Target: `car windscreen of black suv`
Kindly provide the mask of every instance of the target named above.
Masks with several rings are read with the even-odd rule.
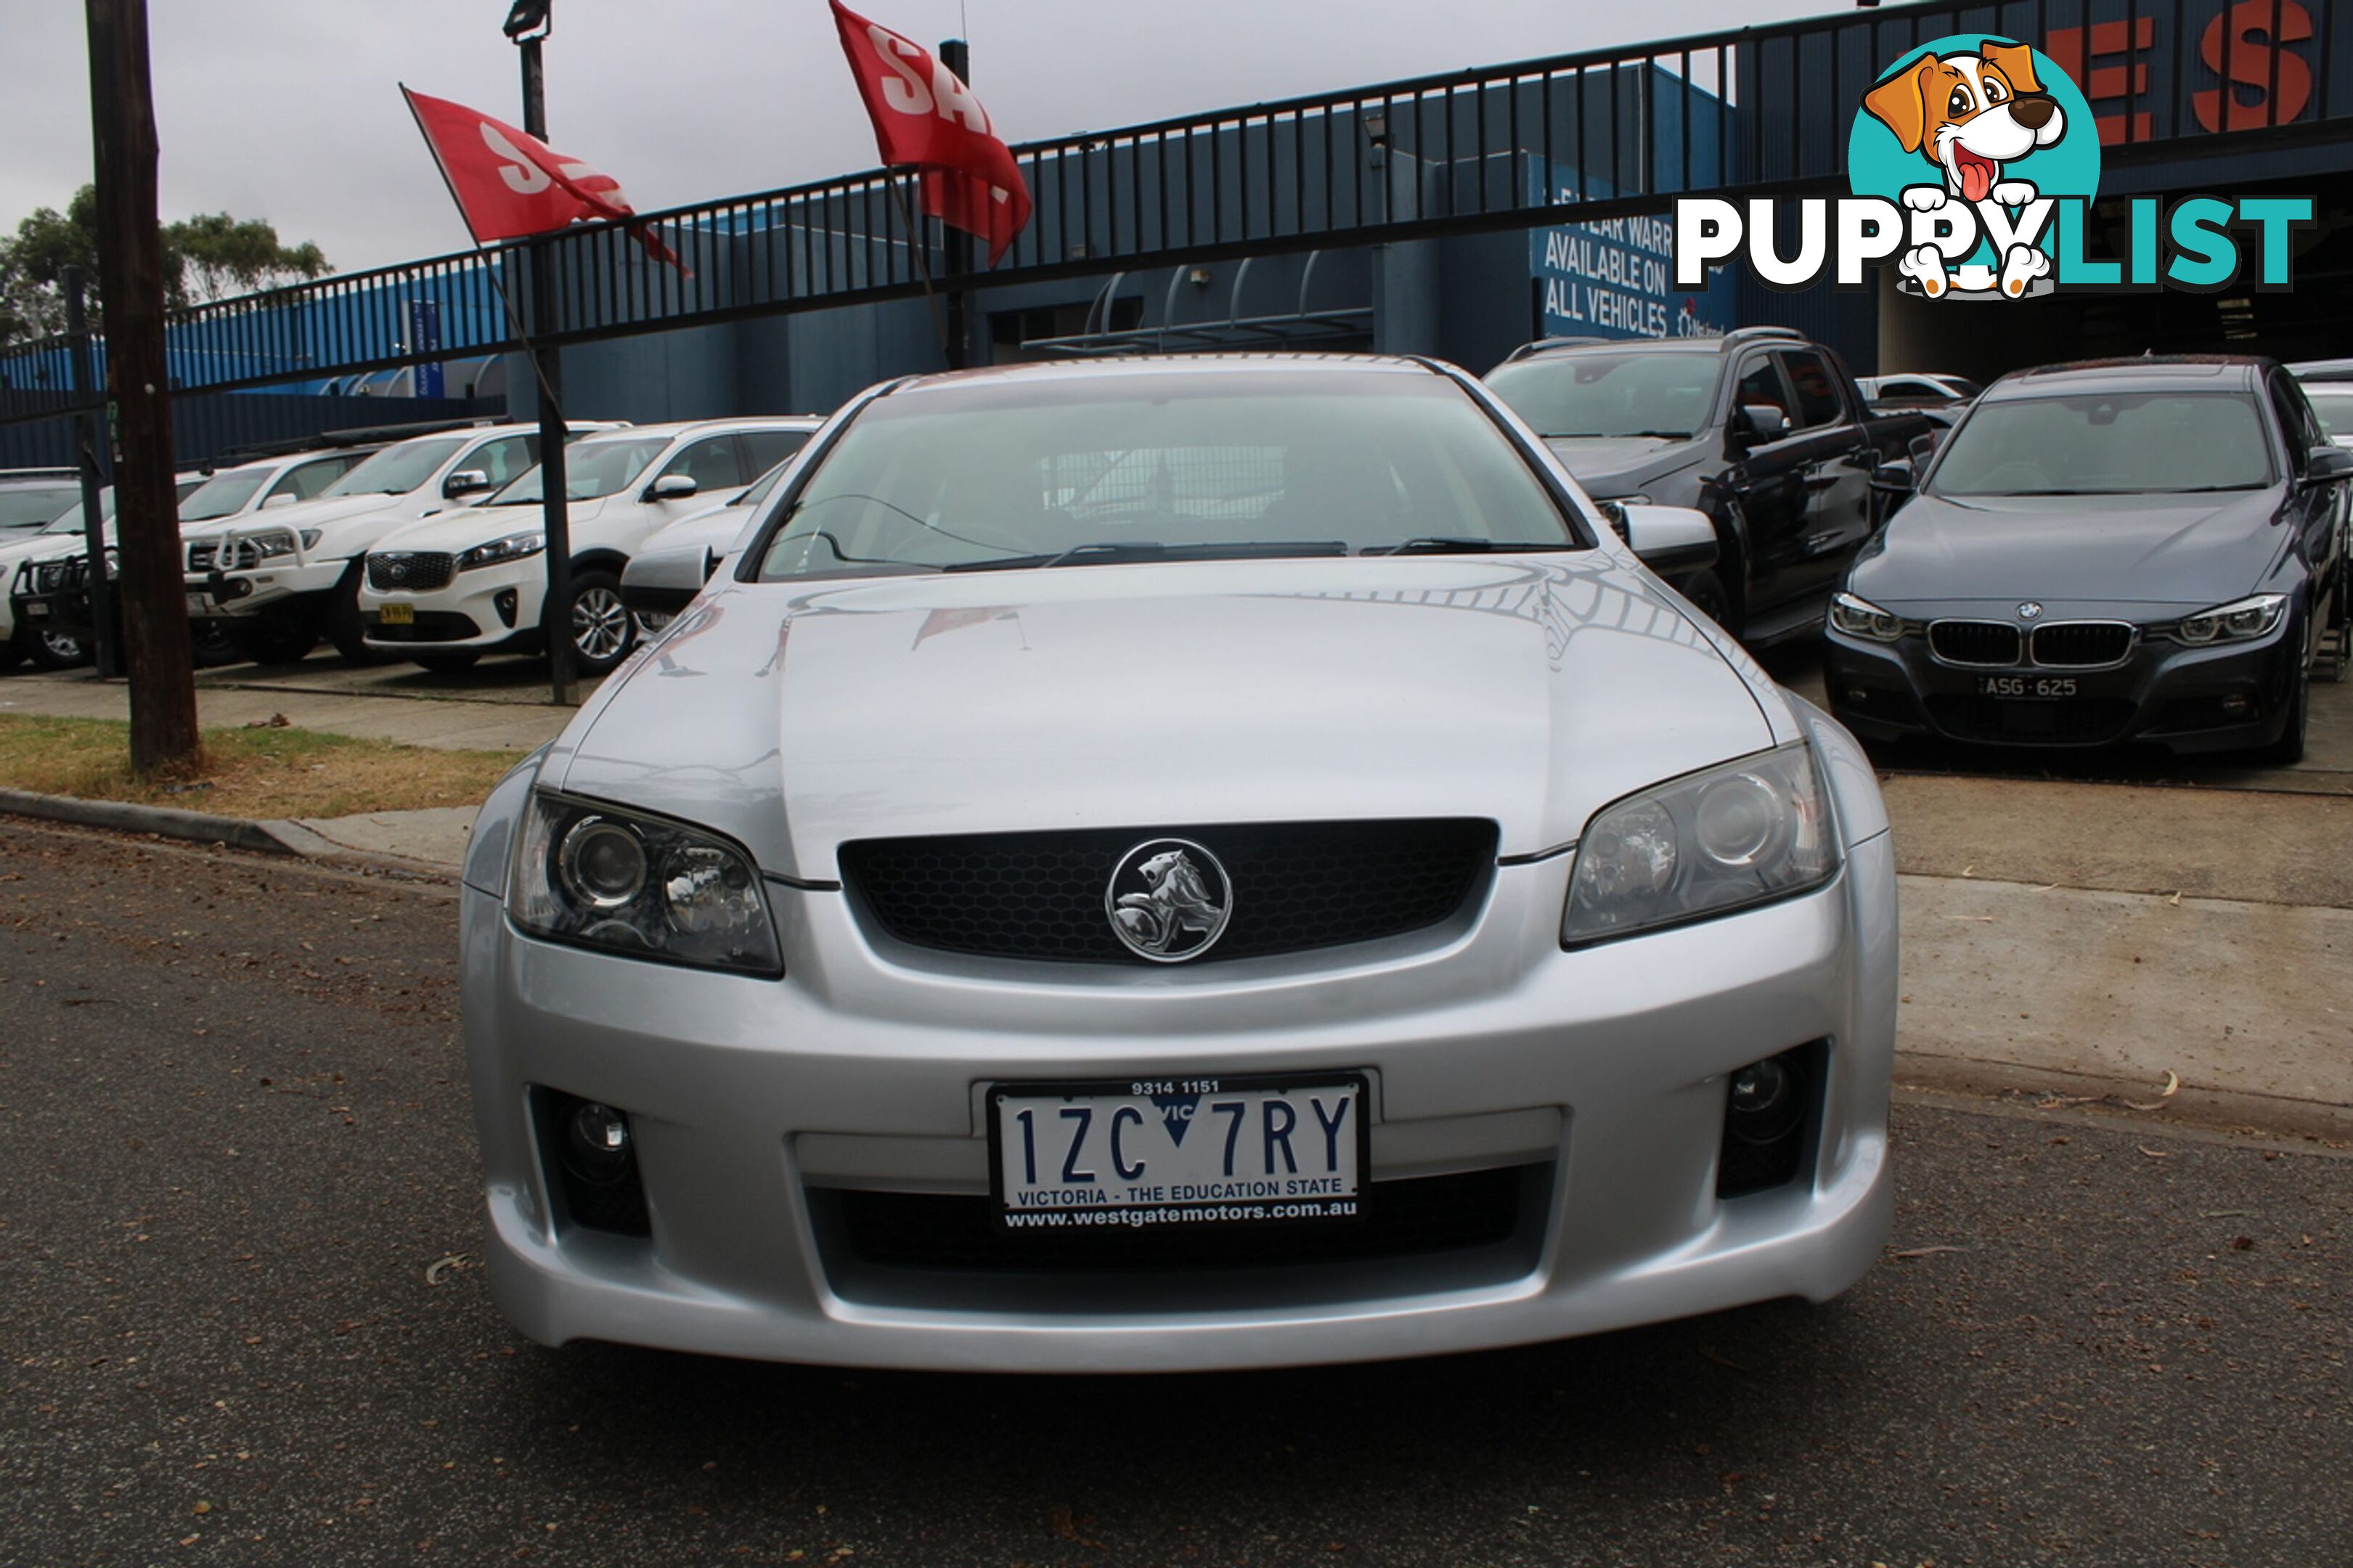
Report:
[[[1714,353],[1640,352],[1620,353],[1585,352],[1539,356],[1498,367],[1484,379],[1492,390],[1546,439],[1651,437],[1676,439],[1688,438],[1707,424],[1723,358]]]
[[[2019,398],[1978,404],[1950,439],[1928,479],[1929,493],[1964,497],[2176,493],[2256,489],[2275,482],[2272,452],[2255,404],[2242,394],[2167,391]]]

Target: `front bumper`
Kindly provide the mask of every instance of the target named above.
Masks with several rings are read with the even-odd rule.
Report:
[[[297,561],[290,557],[255,568],[188,574],[185,581],[190,616],[230,620],[259,616],[297,601],[323,602],[340,584],[350,565],[349,559]]]
[[[95,618],[87,588],[73,588],[52,592],[12,595],[9,606],[15,626],[28,637],[46,633],[85,639],[94,635]]]
[[[992,1371],[1175,1371],[1389,1358],[1551,1340],[1791,1295],[1823,1300],[1849,1288],[1878,1256],[1892,1214],[1886,1127],[1896,992],[1894,862],[1884,833],[1852,848],[1840,879],[1820,892],[1715,921],[1566,954],[1556,945],[1568,858],[1502,868],[1477,917],[1422,942],[1250,960],[1178,972],[976,963],[898,947],[865,928],[846,895],[775,887],[787,977],[773,982],[664,967],[544,943],[516,932],[495,895],[470,886],[462,908],[464,1024],[487,1184],[492,1292],[515,1324],[543,1343],[591,1338],[792,1362]],[[842,1234],[844,1205],[856,1194],[987,1194],[985,1089],[994,1081],[1348,1068],[1370,1078],[1372,1206],[1388,1181],[1515,1170],[1525,1199],[1514,1234],[1493,1246],[1355,1262],[1043,1273],[876,1264]],[[617,1236],[570,1224],[542,1156],[533,1097],[544,1089],[604,1100],[632,1116],[651,1236]],[[1729,1072],[1811,1041],[1825,1064],[1814,1136],[1797,1180],[1744,1197],[1715,1195]]]
[[[537,637],[545,590],[544,555],[535,555],[458,573],[446,587],[427,591],[378,592],[363,580],[357,598],[367,646],[391,654],[429,650],[489,650]],[[387,623],[382,615],[386,605],[404,605],[414,619],[403,624]]]
[[[2180,754],[2254,748],[2278,739],[2292,698],[2300,646],[2293,641],[2298,622],[2292,615],[2266,638],[2200,648],[2141,637],[2122,664],[2104,668],[2023,666],[1993,668],[1948,665],[1931,656],[1925,637],[1913,633],[1893,645],[1861,639],[1824,627],[1824,676],[1833,716],[1859,737],[1885,742],[1913,737],[2012,747],[2090,748],[2133,743],[2158,744]],[[1979,695],[1981,679],[1990,677],[2073,679],[2075,693],[2057,700],[2008,700]]]

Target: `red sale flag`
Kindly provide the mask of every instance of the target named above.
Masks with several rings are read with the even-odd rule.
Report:
[[[1005,142],[995,135],[987,112],[961,80],[919,45],[847,9],[839,0],[829,0],[844,49],[875,131],[881,161],[886,166],[913,165],[920,174],[923,211],[986,241],[993,267],[1029,221],[1032,199],[1016,161]]]
[[[560,153],[518,128],[461,105],[402,88],[402,91],[477,244],[548,232],[582,221],[631,219],[635,213],[615,179]],[[681,266],[675,254],[645,225],[631,225],[631,231],[656,258]]]

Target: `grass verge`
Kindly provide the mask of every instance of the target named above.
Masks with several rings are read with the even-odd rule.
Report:
[[[374,812],[476,805],[516,759],[516,753],[414,747],[283,727],[213,729],[203,731],[204,759],[185,773],[143,781],[132,775],[129,762],[128,724],[121,721],[0,715],[0,786],[90,799],[142,803],[245,818],[327,817]]]

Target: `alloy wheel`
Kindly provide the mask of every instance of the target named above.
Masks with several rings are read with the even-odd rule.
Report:
[[[574,600],[572,618],[575,647],[587,659],[600,665],[617,658],[628,645],[631,630],[629,613],[614,589],[596,584],[580,592]]]

